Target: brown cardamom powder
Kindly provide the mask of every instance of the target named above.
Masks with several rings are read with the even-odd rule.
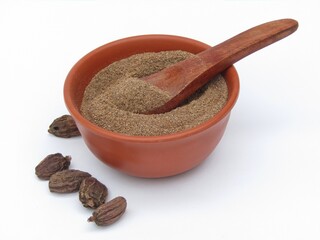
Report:
[[[226,83],[222,76],[218,75],[191,97],[181,106],[169,112],[162,114],[145,115],[139,113],[152,109],[165,103],[170,97],[167,93],[139,79],[140,78],[159,71],[166,67],[191,57],[193,54],[182,51],[164,51],[156,53],[147,53],[137,54],[113,63],[108,66],[97,73],[87,87],[85,91],[81,107],[81,112],[83,116],[93,123],[101,127],[111,131],[127,135],[146,136],[155,136],[169,134],[185,130],[196,126],[208,120],[220,111],[227,101],[228,95],[228,91]]]

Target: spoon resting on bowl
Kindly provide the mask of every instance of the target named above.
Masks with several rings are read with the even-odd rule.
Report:
[[[146,113],[147,114],[157,114],[167,112],[175,108],[209,81],[216,75],[229,67],[236,62],[249,55],[269,45],[286,37],[296,31],[298,27],[298,21],[291,19],[281,19],[262,24],[245,31],[231,38],[192,57],[168,67],[158,72],[140,79],[153,85],[166,92],[170,95],[170,99],[165,104]]]

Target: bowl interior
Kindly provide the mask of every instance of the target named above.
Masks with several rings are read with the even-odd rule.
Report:
[[[198,53],[210,47],[210,46],[201,42],[191,39],[182,37],[167,35],[145,35],[141,36],[131,37],[109,43],[98,48],[89,53],[77,62],[69,73],[65,82],[64,91],[65,102],[71,114],[77,119],[83,123],[91,125],[80,113],[80,108],[84,92],[86,87],[94,76],[102,69],[112,63],[119,60],[130,56],[134,54],[146,52],[157,52],[167,50],[181,50],[193,53]],[[217,121],[230,112],[237,99],[239,88],[239,82],[237,73],[234,67],[232,66],[222,73],[227,83],[229,96],[228,101],[224,108],[214,117]],[[96,131],[100,128],[94,127]],[[113,135],[118,135],[115,133],[110,133]]]

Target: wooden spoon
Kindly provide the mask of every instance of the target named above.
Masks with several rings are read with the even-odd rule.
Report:
[[[233,37],[186,60],[180,62],[142,79],[159,88],[167,92],[171,95],[171,99],[163,105],[147,113],[149,114],[163,113],[173,109],[203,86],[217,74],[221,72],[239,60],[273,43],[286,37],[298,29],[298,22],[292,19],[282,19],[262,24],[241,33]]]

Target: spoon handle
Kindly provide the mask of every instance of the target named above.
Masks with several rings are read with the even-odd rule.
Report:
[[[176,107],[182,102],[207,83],[212,77],[228,68],[230,66],[239,60],[271,44],[286,37],[294,32],[298,27],[298,22],[292,19],[282,19],[265,23],[252,28],[237,35],[188,59],[168,67],[159,72],[144,78],[147,81],[161,89],[168,92],[173,97],[164,105],[151,111],[151,113],[161,113],[169,111]]]
[[[208,64],[208,71],[212,70],[215,72],[209,72],[214,75],[224,70],[236,62],[249,55],[286,37],[294,32],[298,27],[298,22],[292,19],[282,19],[265,23],[252,28],[241,33],[221,43],[198,54],[198,55],[204,62]],[[210,67],[215,67],[211,70]]]

